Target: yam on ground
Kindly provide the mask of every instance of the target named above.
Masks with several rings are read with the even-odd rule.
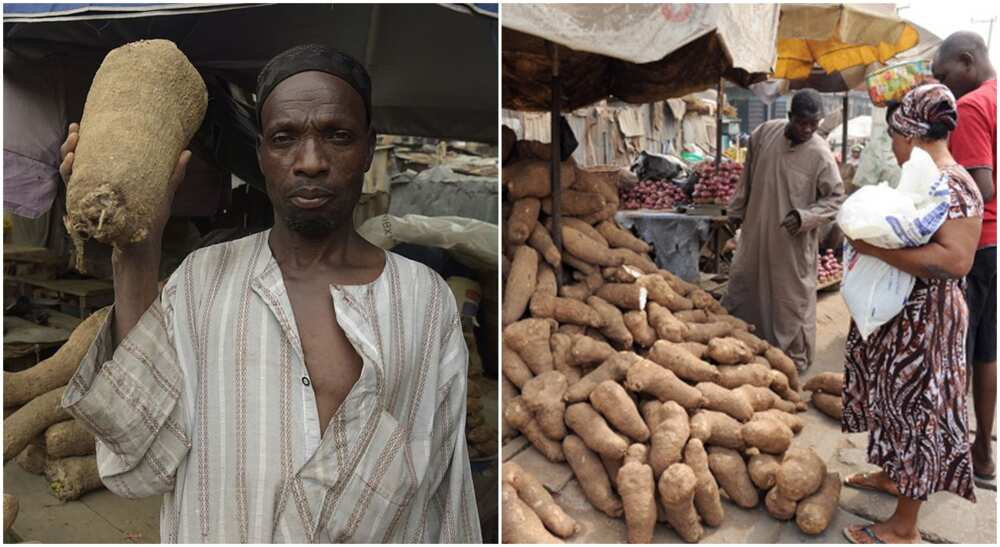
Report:
[[[507,241],[512,245],[524,245],[534,231],[538,223],[538,219],[541,207],[541,204],[538,198],[528,197],[518,199],[512,204],[510,216],[506,220],[504,225],[507,231]]]
[[[521,397],[516,397],[507,403],[503,409],[504,420],[513,427],[519,430],[532,445],[551,462],[561,462],[566,460],[560,443],[549,438],[543,433],[539,424],[534,418]]]
[[[551,495],[539,481],[515,462],[505,462],[502,466],[503,481],[513,486],[517,492],[518,497],[533,510],[548,530],[563,538],[568,538],[578,530],[579,526],[573,518],[566,514],[564,510],[555,502]]]
[[[66,385],[79,366],[94,340],[100,327],[107,317],[110,307],[106,307],[98,310],[89,316],[74,329],[67,340],[54,355],[23,371],[15,372],[4,372],[3,396],[5,409],[25,404],[38,396],[58,387]]]
[[[635,353],[622,351],[611,356],[592,372],[588,373],[576,383],[570,386],[565,395],[565,400],[570,403],[580,402],[588,400],[591,391],[604,381],[609,380],[620,381],[625,378],[628,370],[639,358]]]
[[[747,446],[756,448],[764,453],[773,454],[782,454],[789,448],[793,435],[791,429],[779,420],[762,419],[764,420],[752,420],[742,426],[741,434]]]
[[[622,500],[627,530],[628,543],[639,544],[647,544],[652,542],[653,534],[657,519],[656,485],[652,468],[641,460],[645,447],[641,444],[633,444],[629,448],[623,464],[617,472],[616,486]]]
[[[623,515],[623,505],[621,500],[613,490],[606,469],[596,454],[576,435],[570,434],[564,439],[562,448],[568,462],[586,497],[595,508],[613,518],[617,518]]]
[[[646,442],[650,436],[650,431],[640,415],[637,407],[623,387],[618,383],[612,380],[607,380],[598,385],[590,394],[589,398],[592,406],[618,431],[626,435],[633,440],[639,442]]]
[[[733,328],[733,332],[741,331],[749,333],[755,331],[755,326],[737,317],[727,313],[709,313],[709,322],[724,322],[730,324]]]
[[[508,276],[502,300],[502,323],[504,327],[513,323],[522,317],[536,289],[538,269],[538,253],[530,247],[522,245],[516,248],[512,262],[510,274]]]
[[[818,374],[807,380],[803,386],[803,390],[810,391],[817,391],[837,396],[841,396],[842,392],[844,377],[843,373],[824,372]]]
[[[759,453],[752,456],[748,462],[748,471],[752,481],[757,488],[763,490],[770,490],[775,484],[777,471],[781,463],[779,457],[773,454]]]
[[[745,445],[742,435],[742,425],[739,421],[724,413],[716,411],[703,409],[694,414],[690,420],[690,429],[692,438],[696,438],[706,445],[720,446],[737,450],[743,450]]]
[[[686,296],[693,302],[695,308],[705,310],[713,314],[722,315],[728,315],[728,311],[709,293],[697,287]]]
[[[789,500],[798,501],[814,493],[821,487],[827,472],[826,465],[812,448],[789,448],[776,475],[776,486],[781,496]]]
[[[842,403],[842,398],[837,396],[818,391],[813,393],[811,400],[813,406],[826,415],[837,420],[841,420],[843,412]]]
[[[18,454],[36,437],[44,432],[47,428],[55,423],[67,420],[72,417],[60,406],[65,387],[59,387],[37,397],[23,406],[16,412],[4,420],[4,459],[5,463]]]
[[[699,481],[690,466],[682,463],[674,463],[661,476],[658,483],[658,489],[661,500],[665,507],[668,522],[681,538],[688,542],[697,542],[704,536],[704,530],[701,525],[699,517],[694,505],[695,492]]]
[[[518,389],[505,376],[501,376],[501,408],[505,408],[511,400],[518,396]],[[501,423],[502,429],[501,433],[503,443],[517,435],[516,429],[510,424],[509,424],[505,418],[501,418]]]
[[[119,247],[144,240],[149,234],[151,218],[171,200],[169,182],[182,152],[201,125],[207,108],[208,96],[204,81],[182,52],[171,41],[158,39],[133,42],[109,51],[95,75],[84,106],[71,178],[67,186],[65,225],[77,249],[77,268],[83,265],[83,241],[90,238]]]
[[[70,457],[56,460],[50,460],[46,468],[45,474],[49,483],[50,491],[54,496],[62,501],[69,501],[78,499],[84,494],[103,487],[98,470],[96,455]]]
[[[675,291],[682,296],[690,298],[690,295],[697,290],[700,290],[697,285],[685,281],[668,270],[661,269],[656,272],[668,282]]]
[[[697,479],[694,501],[698,513],[706,524],[713,527],[721,526],[724,516],[724,510],[722,506],[719,488],[716,480],[709,469],[707,452],[702,442],[696,438],[691,438],[688,442],[684,452],[684,463],[691,467]]]
[[[646,359],[640,359],[630,365],[627,372],[625,386],[631,391],[649,394],[664,402],[669,401],[675,401],[686,409],[694,409],[699,408],[704,404],[705,399],[701,391],[687,384],[681,380],[672,372]]]
[[[789,499],[781,495],[776,486],[769,490],[765,498],[765,505],[768,513],[777,520],[789,520],[794,517],[796,512],[797,502]]]
[[[842,482],[839,473],[827,473],[821,488],[817,492],[800,501],[796,510],[796,523],[802,532],[812,535],[821,534],[829,525],[838,507]]]
[[[618,267],[603,267],[601,273],[604,280],[608,282],[627,283],[634,283],[640,277],[645,275],[643,271],[632,266],[627,265],[623,265]]]
[[[775,419],[781,421],[787,426],[796,434],[800,432],[804,427],[804,423],[801,418],[789,412],[775,409],[770,409],[768,410],[754,413],[753,420],[762,419]]]
[[[704,407],[708,409],[723,412],[741,422],[748,422],[753,417],[753,408],[750,402],[743,393],[728,389],[712,382],[700,382],[695,387],[700,391],[704,398]]]
[[[731,336],[741,341],[748,346],[755,355],[762,355],[770,348],[770,344],[748,331],[739,329],[734,329]]]
[[[778,370],[787,377],[790,388],[795,391],[800,391],[799,375],[798,370],[793,360],[788,357],[784,352],[774,346],[765,351],[764,355],[771,365],[772,368]]]
[[[761,365],[754,363],[749,364],[735,365],[721,365],[717,367],[718,375],[716,383],[728,389],[734,389],[741,386],[748,385],[759,387],[768,388],[772,384],[773,378],[771,374],[771,370]]]
[[[732,337],[713,338],[708,342],[706,355],[715,362],[721,365],[738,365],[748,363],[752,360],[753,354],[749,347],[741,341]],[[763,385],[770,385],[769,382]],[[739,387],[737,386],[728,386],[729,387]]]
[[[652,346],[657,341],[657,333],[649,324],[646,312],[638,310],[632,310],[623,314],[623,320],[625,325],[631,334],[635,343],[644,348]]]
[[[759,502],[759,495],[751,480],[745,463],[741,455],[735,450],[718,446],[708,446],[708,452],[709,468],[721,487],[732,501],[739,506],[748,509],[757,506]]]
[[[733,391],[742,393],[750,402],[755,413],[765,411],[774,407],[776,402],[787,403],[769,389],[748,384],[737,387]]]
[[[74,419],[54,424],[47,429],[44,434],[46,451],[49,458],[58,459],[73,456],[82,456],[94,454],[96,442],[94,435],[77,420]]]
[[[654,472],[654,476],[659,477],[670,465],[682,461],[684,450],[690,436],[690,426],[688,417],[684,408],[674,401],[669,401],[662,404],[659,408],[660,417],[654,419],[655,425],[651,428],[652,432],[649,453],[649,462]]]
[[[713,323],[693,324],[688,324],[683,341],[694,342],[705,344],[709,344],[713,339],[718,338],[727,337],[732,333],[733,329],[728,323],[720,322],[711,322]]]
[[[563,396],[567,388],[567,380],[563,374],[554,370],[537,376],[525,383],[522,389],[521,397],[540,427],[543,433],[551,439],[561,441],[567,433],[564,417],[566,407]]]
[[[530,506],[521,499],[515,487],[506,481],[501,484],[502,498],[502,532],[505,543],[524,544],[559,544],[564,542],[547,530],[540,517],[534,512]]]
[[[44,436],[38,436],[15,457],[15,462],[25,471],[32,474],[39,475],[43,474],[47,463],[48,458],[45,446]]]
[[[648,359],[671,371],[681,379],[693,382],[713,382],[718,380],[720,374],[718,369],[710,364],[695,357],[686,349],[682,345],[673,343],[667,340],[660,340],[654,343],[647,356]]]
[[[599,414],[589,403],[575,403],[567,407],[565,414],[566,425],[578,436],[583,440],[590,449],[599,454],[614,458],[623,458],[629,444],[611,429],[604,417]]]
[[[646,309],[649,323],[655,330],[660,339],[664,339],[676,343],[684,342],[688,338],[689,331],[692,326],[685,323],[676,318],[668,309],[654,302],[649,302]]]
[[[543,373],[553,369],[553,363],[549,341],[552,329],[552,323],[545,319],[532,318],[520,320],[503,327],[503,342],[511,349],[516,352],[535,375]]]

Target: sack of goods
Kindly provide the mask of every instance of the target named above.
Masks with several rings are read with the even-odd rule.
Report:
[[[950,193],[946,176],[941,173],[927,153],[915,147],[909,160],[902,167],[901,179],[897,187],[892,189],[886,182],[861,188],[846,200],[837,216],[837,222],[847,237],[887,249],[922,246],[927,243],[947,218],[950,201]],[[901,311],[915,283],[914,276],[897,269],[874,257],[859,255],[850,244],[844,243],[844,261],[846,268],[841,292],[864,340],[882,325],[888,322]]]

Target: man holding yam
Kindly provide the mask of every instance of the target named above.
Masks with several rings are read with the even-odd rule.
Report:
[[[262,233],[195,251],[158,291],[162,230],[168,217],[170,200],[156,212],[145,240],[114,248],[115,305],[67,390],[62,404],[96,434],[101,478],[117,494],[130,497],[164,494],[160,535],[167,542],[348,542],[393,543],[480,542],[480,533],[464,434],[467,354],[453,297],[444,281],[429,268],[369,244],[353,229],[352,214],[374,154],[370,79],[364,67],[353,58],[320,45],[304,45],[279,54],[263,68],[257,83],[258,157],[274,210],[275,226]],[[64,145],[62,172],[69,183],[77,141],[88,137],[74,124]],[[183,176],[190,152],[181,153],[169,186],[171,196]]]

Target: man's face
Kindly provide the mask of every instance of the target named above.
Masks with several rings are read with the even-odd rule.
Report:
[[[277,220],[284,222],[290,229],[306,237],[322,238],[345,223],[352,222],[353,210],[361,195],[364,176],[372,161],[375,136],[367,121],[363,100],[351,86],[339,78],[325,73],[310,71],[295,75],[281,82],[266,99],[261,111],[262,134],[258,149],[258,159]]]
[[[975,68],[973,65],[971,56],[968,52],[952,54],[947,58],[943,58],[939,51],[932,64],[932,73],[934,78],[950,89],[957,99],[969,92],[974,90],[978,85]]]
[[[817,130],[822,117],[818,113],[813,115],[790,114],[788,126],[786,126],[785,135],[795,146],[809,140]]]

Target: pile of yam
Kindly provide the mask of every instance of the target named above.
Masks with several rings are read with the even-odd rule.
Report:
[[[606,173],[593,174],[569,161],[562,162],[563,199],[562,254],[553,245],[545,200],[550,198],[549,164],[542,144],[517,142],[502,172],[509,214],[503,245],[505,256],[502,349],[504,439],[520,434],[547,459],[570,467],[591,506],[613,518],[624,518],[629,543],[650,543],[657,525],[663,522],[687,542],[697,542],[726,519],[723,498],[745,509],[764,505],[774,518],[793,519],[805,533],[817,534],[828,526],[839,499],[839,482],[812,449],[796,447],[794,441],[804,422],[795,414],[806,410],[797,369],[789,356],[753,334],[755,327],[731,315],[711,294],[663,269],[650,258],[651,247],[615,222],[617,183]],[[505,543],[557,543],[573,535],[575,528],[550,493],[513,462],[504,463],[503,522]],[[555,281],[560,269],[567,274],[560,288]],[[590,207],[570,203],[584,199]]]
[[[88,492],[102,487],[98,473],[95,454],[96,444],[95,437],[78,421],[74,419],[62,408],[61,403],[66,386],[93,342],[100,327],[107,317],[110,308],[102,308],[80,323],[63,346],[51,357],[26,370],[14,373],[4,372],[4,409],[13,411],[4,419],[4,463],[12,459],[27,472],[46,476],[50,484],[50,491],[57,498],[64,501],[76,499]]]

